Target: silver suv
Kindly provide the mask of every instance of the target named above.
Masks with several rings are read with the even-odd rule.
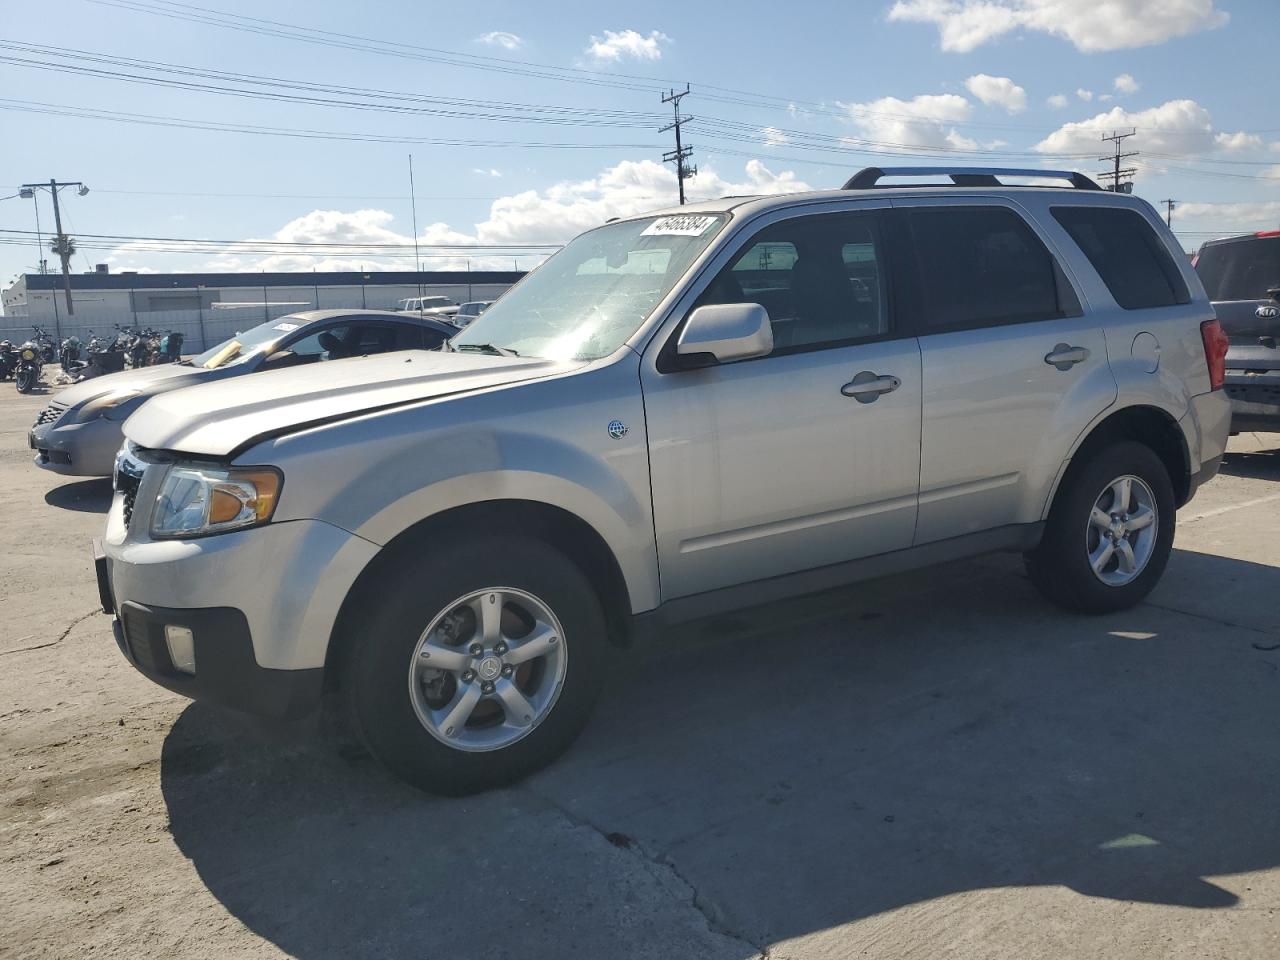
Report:
[[[641,633],[691,618],[992,550],[1023,551],[1037,587],[1062,607],[1095,614],[1131,606],[1151,591],[1170,555],[1175,512],[1219,468],[1231,407],[1221,388],[1226,342],[1195,273],[1150,205],[1066,172],[926,169],[862,171],[840,190],[787,196],[729,198],[612,222],[577,237],[436,353],[412,350],[188,388],[155,397],[128,420],[98,569],[104,609],[115,614],[119,647],[140,671],[171,690],[259,714],[302,717],[335,693],[373,752],[398,775],[432,792],[463,793],[511,781],[553,760],[583,727],[615,649]],[[918,174],[944,183],[886,188],[879,180]],[[1014,186],[1001,179],[1066,178],[1070,187]]]

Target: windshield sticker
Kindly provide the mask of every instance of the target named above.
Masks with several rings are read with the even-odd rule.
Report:
[[[682,215],[659,218],[642,231],[642,236],[684,236],[695,237],[699,236],[717,220],[714,216],[700,215]]]
[[[286,322],[282,322],[275,325],[273,329],[287,332],[291,332],[298,329],[298,325],[293,323]]]

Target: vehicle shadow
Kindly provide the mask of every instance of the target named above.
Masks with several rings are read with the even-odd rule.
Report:
[[[1257,479],[1280,480],[1280,441],[1275,449],[1251,452],[1227,452],[1219,472],[1236,477]]]
[[[51,506],[74,511],[106,514],[110,508],[112,497],[112,482],[110,478],[94,478],[65,484],[51,489],[44,495],[45,502]]]
[[[1231,907],[1238,895],[1214,877],[1280,866],[1280,832],[1272,828],[1274,798],[1280,791],[1280,654],[1251,646],[1263,633],[1189,617],[1150,603],[1111,617],[1073,618],[1044,605],[1026,582],[1017,557],[996,557],[941,567],[699,625],[629,655],[587,732],[562,760],[520,787],[456,801],[425,797],[393,781],[358,752],[274,742],[228,729],[227,717],[197,704],[185,710],[163,744],[162,785],[174,838],[215,897],[249,929],[303,960],[361,955],[397,956],[653,956],[656,944],[644,937],[649,901],[623,882],[621,870],[666,877],[684,925],[694,905],[737,939],[717,941],[722,956],[752,956],[754,948],[950,894],[987,888],[1059,885],[1092,897],[1203,909]],[[1274,584],[1274,567],[1176,551],[1170,570],[1193,565],[1199,576],[1248,583],[1263,597]],[[476,922],[496,910],[502,922]]]

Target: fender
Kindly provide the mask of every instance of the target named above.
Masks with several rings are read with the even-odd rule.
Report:
[[[383,547],[404,531],[447,510],[488,500],[526,500],[559,508],[583,521],[599,535],[618,563],[635,613],[658,605],[660,592],[649,486],[647,430],[634,364],[623,359],[571,377],[527,382],[515,386],[331,424],[264,441],[239,458],[242,463],[270,463],[283,469],[285,480],[278,519],[319,518]],[[627,427],[619,437],[612,436],[608,426],[617,420]],[[325,483],[307,484],[308,475],[324,475]],[[343,460],[335,463],[334,449],[344,450]]]

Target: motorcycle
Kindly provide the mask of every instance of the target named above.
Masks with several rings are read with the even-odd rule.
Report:
[[[14,376],[17,391],[22,394],[29,393],[40,380],[45,359],[44,344],[33,338],[22,343],[18,349],[18,358]]]
[[[8,379],[13,373],[17,365],[18,353],[10,340],[4,338],[0,343],[0,382]]]
[[[159,341],[157,351],[153,356],[153,362],[158,364],[163,363],[175,363],[181,361],[181,350],[185,338],[181,332],[171,331],[166,331]]]
[[[29,342],[35,343],[40,352],[40,364],[52,364],[55,355],[54,348],[54,338],[50,337],[49,331],[42,326],[33,325],[31,329],[35,332]]]
[[[63,373],[73,381],[78,378],[87,365],[87,361],[82,359],[83,344],[79,337],[72,335],[62,341],[59,351],[59,360]]]

